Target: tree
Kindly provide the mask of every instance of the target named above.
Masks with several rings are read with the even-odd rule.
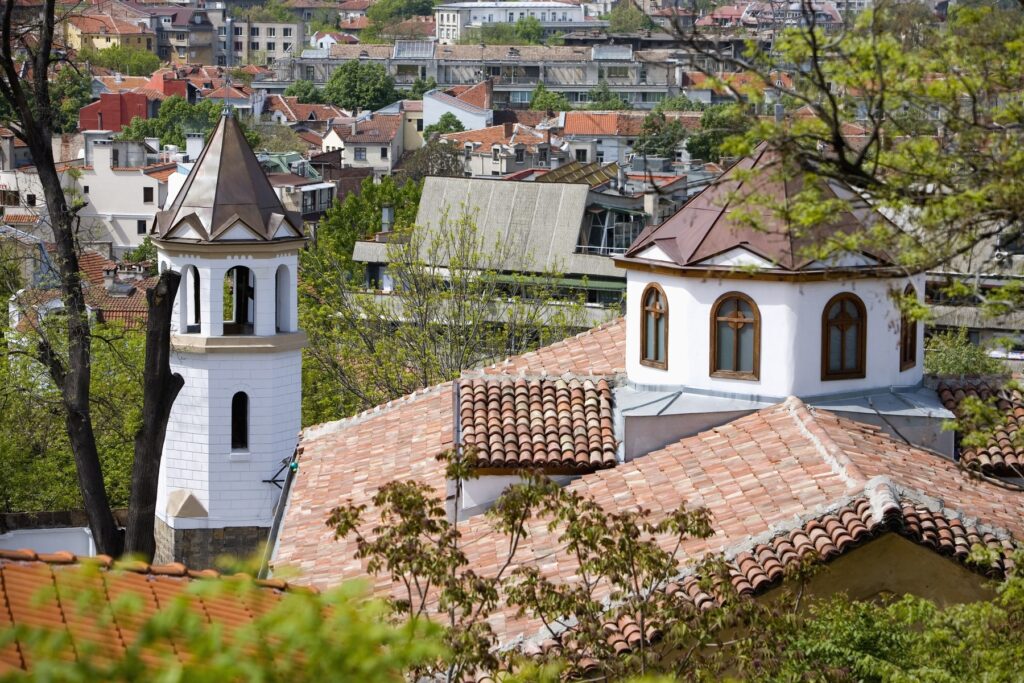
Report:
[[[53,131],[61,133],[69,133],[77,130],[79,113],[80,109],[92,101],[91,82],[91,77],[87,74],[76,71],[73,67],[66,66],[58,71],[55,78],[50,85],[51,93],[51,101],[59,103],[54,113],[53,122]]]
[[[700,111],[706,108],[703,103],[693,100],[682,94],[666,98],[656,104],[653,111],[657,112],[680,111]]]
[[[294,22],[296,18],[285,4],[278,0],[270,0],[258,6],[240,7],[233,7],[231,13],[234,18],[250,22],[281,23],[289,23]]]
[[[530,110],[553,112],[570,111],[572,107],[564,94],[555,92],[548,90],[543,83],[538,83],[531,95],[530,104]]]
[[[738,105],[725,104],[711,106],[705,109],[701,119],[701,128],[687,139],[686,148],[692,158],[712,162],[718,162],[723,154],[723,145],[728,138],[745,133],[752,125],[751,117]]]
[[[326,102],[351,111],[362,109],[377,110],[399,99],[394,87],[394,81],[382,64],[349,60],[334,70],[322,91]]]
[[[671,159],[675,158],[676,149],[686,136],[686,130],[677,119],[669,120],[662,112],[652,112],[646,116],[642,125],[641,132],[634,146],[634,152],[647,156],[662,157]]]
[[[79,62],[114,70],[129,76],[149,76],[160,67],[159,57],[150,51],[136,47],[116,45],[100,50],[87,45],[76,55]]]
[[[586,105],[586,109],[593,110],[621,110],[628,109],[629,105],[616,93],[612,92],[608,86],[606,81],[601,80],[597,86],[589,91],[588,97],[590,102]]]
[[[461,150],[454,145],[435,139],[428,139],[426,143],[402,162],[400,172],[405,179],[415,182],[421,182],[426,176],[445,177],[464,177],[464,162]]]
[[[91,407],[92,332],[78,260],[78,205],[69,205],[54,160],[51,140],[55,121],[54,93],[48,81],[62,53],[54,49],[54,33],[57,23],[55,0],[45,0],[39,12],[14,18],[14,0],[4,0],[0,31],[0,97],[17,116],[16,136],[24,142],[31,155],[46,202],[53,247],[52,263],[63,306],[56,330],[46,330],[32,347],[35,358],[59,391],[61,409],[92,534],[100,552],[119,556],[123,548],[145,551],[154,529],[133,527],[128,532],[129,544],[125,546],[115,523],[103,474]],[[161,362],[169,356],[169,315],[180,277],[171,270],[162,274],[149,303],[143,419],[136,434],[134,467],[156,474],[152,458],[159,462],[167,411],[177,392],[174,382],[168,382],[169,369]],[[129,516],[137,520],[155,508],[155,498],[146,497],[147,491],[131,492]],[[27,79],[21,66],[30,66]],[[27,55],[24,65],[19,61],[22,54]]]
[[[436,134],[444,134],[464,131],[465,129],[461,121],[452,112],[446,112],[439,117],[438,121],[424,128],[423,132],[423,136],[425,140],[429,139]]]
[[[322,94],[320,90],[316,88],[312,81],[299,79],[295,81],[286,88],[283,94],[286,96],[297,96],[299,103],[322,103]]]
[[[417,77],[414,81],[407,96],[408,99],[418,100],[422,100],[425,93],[435,89],[439,86],[433,76],[424,79]]]
[[[333,397],[349,406],[366,408],[457,376],[461,371],[506,356],[524,352],[583,327],[583,307],[578,301],[558,296],[559,273],[532,266],[532,255],[517,253],[510,241],[497,241],[477,230],[475,215],[458,208],[459,213],[430,229],[399,222],[387,246],[387,281],[365,284],[357,279],[359,271],[343,251],[318,247],[303,259],[311,309],[320,313],[308,316],[309,354],[342,390]],[[379,212],[362,219],[370,223],[359,228],[371,234],[379,230]],[[346,233],[342,249],[368,233]],[[373,291],[382,286],[389,290],[382,296]],[[438,274],[435,266],[443,266],[447,275]]]
[[[433,3],[429,0],[378,0],[367,9],[366,16],[372,23],[384,26],[414,16],[433,16]]]
[[[525,44],[540,44],[543,38],[543,28],[539,19],[532,16],[527,16],[519,19],[515,24],[515,33],[518,39]]]
[[[990,356],[987,349],[970,341],[965,328],[935,333],[929,337],[925,352],[925,369],[928,374],[949,377],[963,377],[997,375],[1005,375],[1008,371],[1006,364],[997,358]]]
[[[285,125],[269,124],[260,127],[257,131],[259,138],[257,149],[272,153],[285,153],[292,152],[305,153],[309,148],[309,144],[305,141],[291,128]]]
[[[140,245],[126,253],[123,257],[123,260],[130,263],[151,262],[155,262],[157,258],[156,248],[149,236],[146,236]]]
[[[148,137],[158,137],[162,145],[175,145],[183,149],[186,144],[185,133],[198,132],[208,137],[216,126],[223,112],[223,105],[215,100],[202,100],[193,105],[177,94],[168,98],[162,103],[157,116],[149,119],[135,118],[127,125],[122,128],[120,138],[132,140],[143,140]],[[260,139],[258,133],[239,122],[250,145],[257,146]]]
[[[609,33],[632,33],[653,27],[651,20],[634,4],[633,0],[620,0],[613,6],[609,16]]]

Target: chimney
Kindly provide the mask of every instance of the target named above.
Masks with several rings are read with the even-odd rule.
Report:
[[[387,242],[389,238],[394,222],[394,207],[390,204],[383,204],[381,215],[381,230],[376,236],[375,240],[378,242]]]
[[[351,135],[354,136],[357,134],[357,127],[358,121],[357,119],[353,119],[351,123]]]
[[[188,156],[188,160],[192,162],[196,161],[202,152],[204,145],[204,137],[202,133],[195,132],[186,133],[186,155]]]
[[[103,281],[105,290],[109,292],[113,289],[115,282],[117,271],[116,265],[112,267],[103,269]]]
[[[617,188],[621,190],[626,187],[627,179],[627,175],[624,167],[618,164],[617,171]]]
[[[648,225],[654,225],[659,222],[659,218],[657,214],[658,204],[658,193],[652,190],[645,193],[643,200],[644,212],[648,217]]]

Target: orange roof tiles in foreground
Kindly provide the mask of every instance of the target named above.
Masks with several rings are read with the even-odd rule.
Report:
[[[193,572],[178,564],[152,565],[136,562],[113,563],[107,556],[79,559],[70,553],[37,554],[26,550],[0,550],[0,630],[13,626],[52,628],[69,636],[74,654],[92,647],[99,662],[123,657],[139,636],[139,629],[155,612],[185,594],[192,582],[217,576],[214,571]],[[220,596],[191,598],[193,606],[206,618],[222,625],[227,635],[266,611],[288,586],[283,580],[256,581],[261,589],[239,601]],[[13,670],[32,668],[30,648],[16,639],[0,648],[0,676]],[[152,649],[144,647],[140,655],[144,661],[167,654],[167,644]],[[120,601],[127,595],[136,596],[139,611],[128,610]],[[87,604],[82,601],[90,596],[97,604]],[[175,653],[180,657],[188,653]]]

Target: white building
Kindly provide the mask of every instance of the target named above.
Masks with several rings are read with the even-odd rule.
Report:
[[[161,464],[156,527],[158,561],[183,561],[196,566],[210,566],[217,553],[252,553],[270,528],[280,490],[273,482],[276,473],[293,454],[300,425],[301,350],[306,338],[297,326],[297,255],[304,242],[301,217],[283,207],[233,117],[226,113],[168,209],[157,213],[151,233],[157,246],[160,270],[170,268],[183,274],[172,319],[172,369],[186,380],[171,412]]]
[[[538,0],[532,1],[487,2],[460,2],[438,5],[435,9],[436,36],[440,44],[454,44],[460,39],[467,28],[479,28],[486,25],[503,23],[514,24],[521,19],[532,17],[537,19],[546,31],[558,30],[566,32],[574,28],[573,24],[580,24],[586,20],[582,6],[553,1]]]
[[[437,89],[426,92],[423,97],[423,122],[425,127],[437,124],[444,114],[451,113],[459,120],[465,130],[474,130],[488,127],[493,124],[492,94],[493,82],[489,79],[471,86],[462,86],[445,90]]]
[[[758,228],[732,213],[736,203],[752,191],[780,202],[801,189],[796,181],[781,181],[779,157],[763,146],[657,228],[645,235],[615,262],[627,271],[626,369],[630,385],[616,396],[625,421],[625,459],[678,439],[680,433],[695,433],[792,396],[864,422],[870,422],[895,435],[952,455],[951,432],[941,430],[941,419],[948,416],[931,391],[923,390],[923,326],[903,316],[897,299],[902,296],[924,297],[924,274],[909,275],[884,253],[870,246],[858,251],[828,250],[828,245],[851,233],[864,234],[886,219],[837,183],[822,184],[823,196],[853,201],[854,207],[826,226],[801,231],[760,202]],[[749,172],[758,180],[746,183],[740,174]]]

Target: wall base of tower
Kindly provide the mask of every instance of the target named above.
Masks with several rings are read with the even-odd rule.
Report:
[[[256,552],[269,536],[270,527],[249,526],[208,529],[175,529],[157,517],[155,521],[155,531],[156,551],[154,559],[155,564],[179,562],[191,569],[199,570],[215,567],[216,559],[222,555],[230,555],[243,559]]]

